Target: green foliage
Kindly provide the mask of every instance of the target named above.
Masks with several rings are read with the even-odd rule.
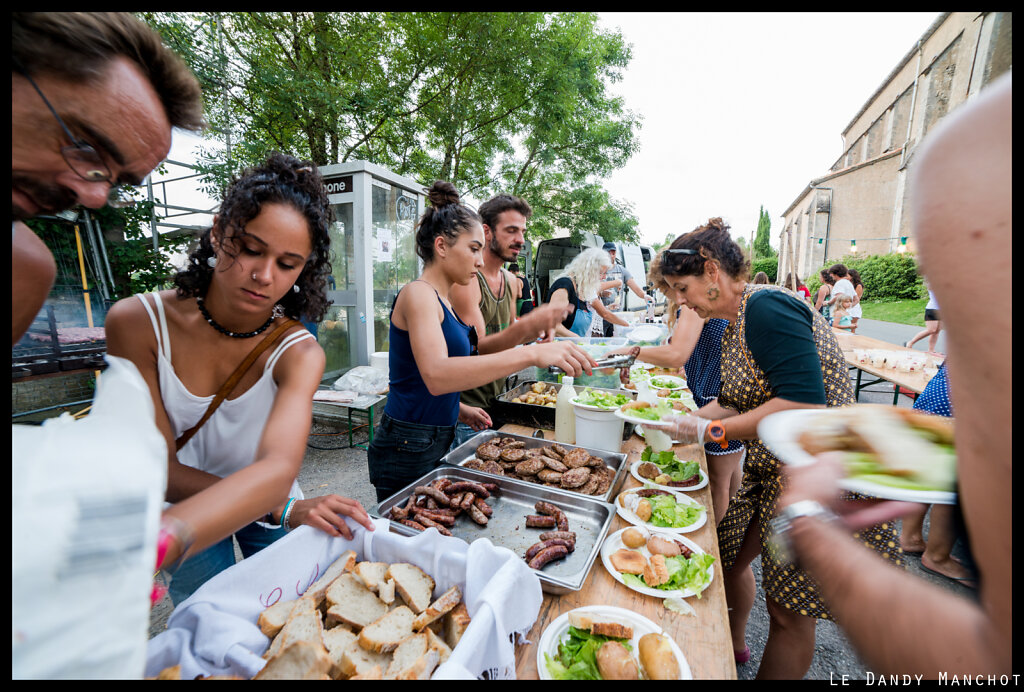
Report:
[[[891,253],[882,255],[872,255],[860,258],[845,257],[828,261],[822,266],[815,269],[811,275],[804,280],[813,297],[821,286],[820,271],[840,262],[850,269],[859,271],[864,288],[862,300],[883,301],[913,300],[923,297],[927,294],[912,253]]]
[[[628,205],[612,199],[598,182],[625,163],[638,147],[633,135],[641,120],[606,90],[630,61],[630,49],[618,32],[600,30],[594,13],[386,12],[334,13],[262,12],[254,13],[140,13],[188,63],[203,84],[209,122],[225,137],[230,132],[231,160],[225,164],[210,150],[205,166],[210,193],[224,186],[232,173],[277,149],[310,159],[319,165],[365,159],[429,186],[434,180],[450,180],[463,195],[483,200],[500,191],[523,196],[534,207],[530,235],[549,238],[557,229],[596,232],[606,239],[637,240],[636,219]]]
[[[761,206],[760,208],[758,225],[753,244],[754,256],[757,258],[774,258],[778,256],[777,252],[770,244],[770,238],[771,220],[767,211]]]
[[[778,257],[764,257],[753,261],[751,265],[751,278],[759,272],[762,271],[768,275],[770,283],[776,283],[778,272]]]

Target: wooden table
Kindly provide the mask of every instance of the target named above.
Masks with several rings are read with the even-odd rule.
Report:
[[[858,369],[855,387],[855,397],[859,400],[859,392],[869,386],[883,382],[887,382],[893,384],[893,405],[897,404],[901,389],[910,391],[917,395],[921,393],[933,375],[928,375],[923,372],[903,372],[883,366],[874,366],[870,362],[862,363],[858,361],[854,353],[855,350],[881,350],[918,355],[922,355],[922,352],[869,337],[833,330],[849,367]],[[862,377],[865,372],[877,378],[870,382],[862,383]],[[935,360],[934,356],[926,356]]]
[[[516,647],[516,671],[518,679],[539,679],[537,667],[537,645],[546,626],[566,612],[585,605],[608,605],[629,609],[662,626],[665,633],[674,639],[682,651],[695,679],[736,679],[736,673],[710,488],[706,487],[688,494],[707,508],[708,520],[700,529],[684,535],[716,558],[713,580],[700,597],[687,598],[697,615],[685,615],[666,610],[659,599],[634,592],[612,578],[598,556],[580,591],[561,595],[545,594],[537,621],[526,638],[532,643]],[[680,458],[698,461],[706,474],[707,463],[702,445],[678,445],[673,449]],[[645,446],[644,441],[635,434],[623,443],[622,452],[627,454],[626,463],[630,465],[638,459]],[[529,436],[535,429],[506,424],[500,431]],[[631,525],[616,514],[609,530],[609,535]],[[628,471],[621,490],[643,486]],[[554,431],[544,430],[546,438],[553,439]]]

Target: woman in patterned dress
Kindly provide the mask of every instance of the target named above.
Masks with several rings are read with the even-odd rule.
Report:
[[[661,269],[679,304],[692,308],[699,316],[726,319],[730,323],[722,337],[721,390],[718,399],[701,408],[696,415],[680,417],[671,432],[681,443],[744,440],[747,450],[740,487],[731,500],[718,532],[736,661],[750,660],[745,641],[746,623],[754,601],[756,585],[750,564],[760,553],[770,629],[758,676],[763,679],[799,679],[807,672],[813,659],[816,618],[830,619],[829,611],[819,598],[817,586],[799,569],[781,561],[769,541],[768,527],[781,491],[779,461],[757,437],[757,424],[767,415],[784,410],[853,404],[854,398],[842,352],[823,317],[785,287],[748,284],[749,263],[719,217],[690,233],[678,237],[663,254]],[[894,525],[884,524],[861,531],[863,541],[889,560],[903,564]]]

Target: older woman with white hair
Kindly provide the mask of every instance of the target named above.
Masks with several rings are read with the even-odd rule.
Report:
[[[589,336],[595,312],[605,321],[622,326],[629,326],[629,324],[609,311],[602,303],[599,296],[607,271],[612,265],[612,260],[608,253],[600,248],[591,248],[585,250],[575,257],[565,268],[563,272],[550,286],[546,302],[556,305],[570,305],[570,310],[562,323],[556,326],[556,335],[566,337]]]

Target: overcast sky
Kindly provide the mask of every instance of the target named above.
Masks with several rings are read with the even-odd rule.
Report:
[[[667,234],[685,233],[719,215],[732,225],[734,235],[749,239],[757,224],[761,204],[772,217],[772,243],[777,247],[782,214],[812,178],[823,176],[844,151],[841,132],[940,13],[600,13],[604,28],[619,28],[634,52],[623,80],[610,88],[625,98],[625,107],[643,116],[639,152],[605,183],[613,198],[632,203],[645,244],[661,243]]]
[[[760,205],[764,205],[772,219],[772,242],[777,248],[782,214],[812,178],[823,176],[844,151],[841,132],[940,13],[600,13],[602,26],[619,29],[632,47],[632,58],[622,80],[609,88],[625,99],[625,107],[643,116],[639,151],[604,183],[614,199],[631,203],[644,244],[659,244],[667,234],[688,232],[713,216],[721,216],[732,225],[734,235],[748,238],[757,225]],[[195,138],[176,131],[170,159],[188,160]],[[187,205],[207,206],[213,202],[196,200]]]

